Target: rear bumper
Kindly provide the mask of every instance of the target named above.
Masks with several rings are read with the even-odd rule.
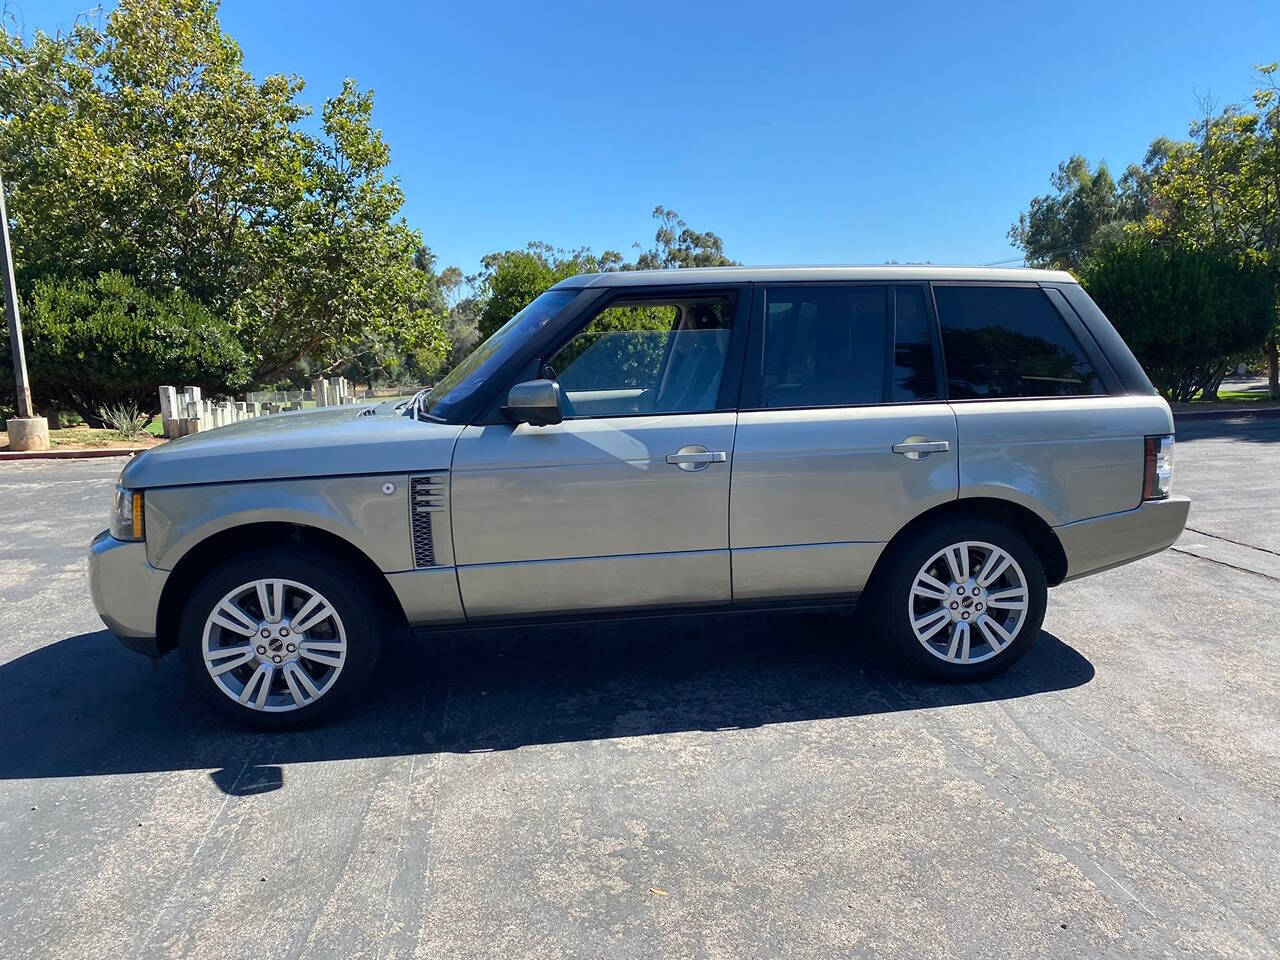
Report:
[[[1164,500],[1146,501],[1136,509],[1075,522],[1054,528],[1063,547],[1067,560],[1066,581],[1149,556],[1172,545],[1184,530],[1191,501],[1185,497],[1172,496]]]
[[[92,542],[89,555],[89,576],[91,593],[95,608],[106,626],[127,648],[152,656],[161,654],[156,642],[158,605],[169,572],[152,567],[147,561],[145,542],[120,542],[104,530]]]

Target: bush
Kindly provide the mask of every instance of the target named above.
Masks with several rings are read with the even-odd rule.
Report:
[[[137,405],[130,402],[112,406],[99,408],[98,415],[106,427],[113,429],[122,440],[137,440],[143,436],[148,418],[141,414]]]
[[[140,287],[131,278],[114,271],[101,274],[96,280],[53,278],[38,281],[24,307],[24,330],[29,371],[37,404],[75,410],[91,423],[103,423],[101,409],[130,403],[143,412],[157,411],[159,385],[200,386],[207,394],[232,393],[248,383],[249,360],[230,325],[212,315],[204,306],[177,289],[158,296]]]
[[[1226,251],[1161,243],[1142,233],[1129,234],[1118,244],[1098,250],[1087,260],[1081,272],[1081,282],[1128,343],[1161,393],[1171,401],[1188,402],[1202,389],[1217,382],[1220,372],[1235,354],[1259,350],[1276,323],[1276,285],[1266,266]]]

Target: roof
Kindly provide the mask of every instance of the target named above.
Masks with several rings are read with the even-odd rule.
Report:
[[[920,265],[881,265],[877,266],[804,266],[714,267],[635,271],[620,271],[575,275],[555,285],[560,288],[619,287],[713,283],[831,281],[877,281],[940,280],[1025,282],[1075,282],[1074,278],[1065,271],[1019,268],[967,267]]]

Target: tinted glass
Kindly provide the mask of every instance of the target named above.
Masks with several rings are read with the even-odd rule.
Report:
[[[1024,287],[934,286],[938,312],[951,399],[1064,396],[1105,393],[1096,372],[1067,326],[1041,289]]]
[[[771,407],[844,406],[878,403],[884,400],[887,317],[885,286],[854,286],[770,288],[766,295],[763,353],[763,406]]]
[[[939,395],[930,320],[926,304],[924,286],[896,287],[895,336],[889,398],[890,402],[907,402],[938,399]]]
[[[551,289],[540,295],[478,346],[437,384],[427,398],[425,409],[427,415],[447,420],[460,403],[473,394],[525,341],[539,330],[582,291],[574,289]]]
[[[732,299],[721,297],[698,297],[671,302],[611,305],[600,313],[546,362],[562,387],[567,416],[582,418],[714,410],[725,365],[734,312]]]

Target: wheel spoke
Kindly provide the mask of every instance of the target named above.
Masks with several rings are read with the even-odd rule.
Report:
[[[917,620],[913,621],[913,626],[921,640],[927,640],[940,631],[950,619],[950,614],[945,609],[939,608]]]
[[[950,645],[947,654],[947,659],[952,660],[958,659],[962,662],[968,662],[970,651],[970,627],[968,623],[963,621],[957,621],[952,632]]]
[[[1012,557],[1000,550],[992,550],[976,578],[977,585],[985,588],[997,579],[1012,562]]]
[[[282,669],[284,679],[296,704],[300,706],[318,697],[321,693],[304,669],[295,660],[286,663]]]
[[[317,595],[313,595],[299,610],[291,619],[291,625],[294,632],[298,634],[302,634],[333,614],[332,608]]]
[[[1012,642],[1013,637],[1002,625],[992,618],[983,613],[977,620],[980,629],[995,652],[999,651]]]
[[[303,687],[312,698],[319,696],[320,692],[305,669],[299,664],[295,662],[293,666],[296,678]]]
[[[346,645],[342,643],[308,642],[299,643],[298,651],[300,655],[316,662],[335,667],[342,665],[342,654]]]
[[[252,698],[254,707],[261,709],[265,706],[274,673],[274,667],[270,664],[262,663],[246,683],[238,699],[243,704],[248,705]]]
[[[1019,610],[1027,609],[1027,596],[1025,588],[1018,586],[1012,588],[988,594],[986,599],[989,607],[1002,609]]]
[[[218,648],[208,651],[204,655],[208,670],[212,676],[217,677],[250,661],[254,658],[254,649],[252,645],[239,646]]]
[[[913,595],[939,600],[946,598],[949,594],[947,586],[926,571],[921,573],[912,589]]]
[[[211,622],[223,628],[244,636],[254,636],[259,628],[256,621],[251,617],[231,599],[227,598],[217,607],[210,618]]]
[[[282,619],[284,586],[283,582],[279,580],[265,581],[261,580],[256,583],[256,591],[264,619],[269,623],[278,623]]]
[[[967,544],[955,544],[945,552],[945,558],[954,582],[963,583],[969,579],[969,560]]]

